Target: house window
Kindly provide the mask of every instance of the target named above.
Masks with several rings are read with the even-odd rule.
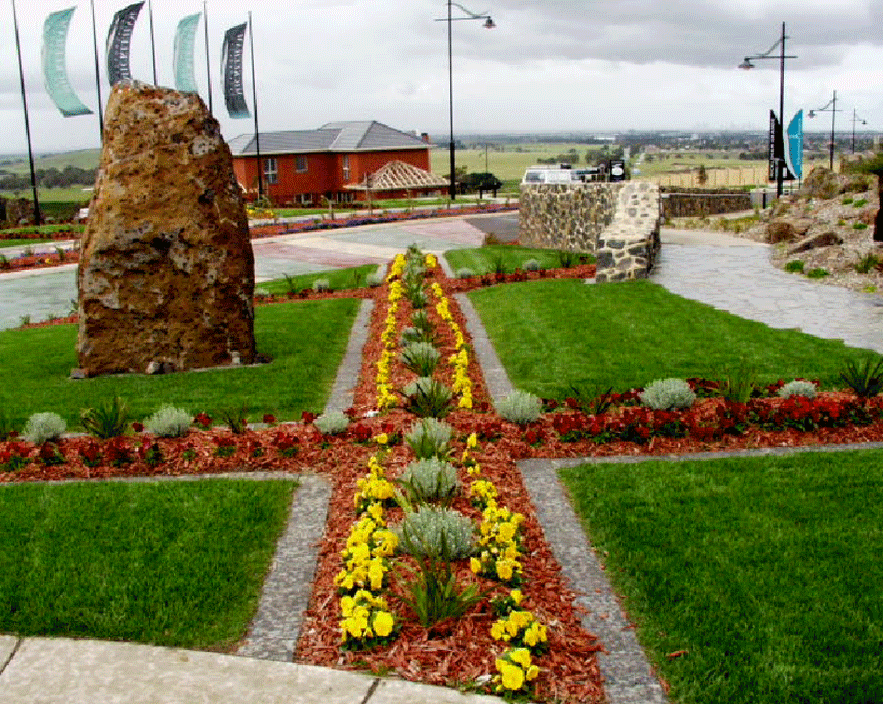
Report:
[[[342,159],[342,167],[343,181],[348,182],[350,178],[350,163],[348,155],[344,155]]]
[[[307,158],[304,156],[295,156],[296,173],[306,173],[308,170]]]
[[[264,160],[264,177],[267,184],[274,184],[278,182],[278,166],[276,158],[268,158]]]

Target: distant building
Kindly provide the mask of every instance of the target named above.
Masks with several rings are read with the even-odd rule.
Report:
[[[401,197],[441,191],[447,189],[447,180],[432,175],[430,171],[430,145],[427,134],[421,138],[374,121],[330,122],[315,130],[269,132],[260,134],[260,151],[264,192],[276,205],[319,205],[324,197],[338,203],[379,196],[375,191],[375,180],[383,192],[382,197]],[[250,201],[258,196],[258,146],[254,134],[245,134],[235,138],[229,144],[233,158],[234,174]],[[389,189],[390,166],[393,162],[397,162],[395,169],[398,178],[393,181],[400,189]]]

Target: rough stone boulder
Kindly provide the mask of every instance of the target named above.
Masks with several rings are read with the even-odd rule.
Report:
[[[805,235],[810,229],[813,223],[812,220],[801,218],[797,219],[777,219],[770,222],[767,227],[768,241],[772,244],[783,242],[791,242]]]
[[[788,250],[789,255],[797,254],[819,248],[835,245],[842,245],[844,241],[840,236],[833,232],[829,231],[808,236],[796,243],[793,247]]]
[[[230,151],[221,136],[219,126],[198,96],[127,81],[114,87],[106,109],[102,157],[78,267],[79,309],[78,359],[86,375],[126,372],[149,373],[256,362],[253,327],[254,262],[243,198],[234,176]]]
[[[835,198],[841,191],[841,185],[838,176],[830,170],[824,167],[816,166],[810,172],[804,181],[801,188],[801,194],[806,196],[825,200]]]

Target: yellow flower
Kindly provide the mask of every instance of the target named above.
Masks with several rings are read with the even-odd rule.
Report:
[[[521,668],[504,661],[502,661],[502,666],[501,670],[502,678],[502,683],[505,688],[514,691],[520,690],[524,683],[524,673]]]
[[[517,648],[509,651],[509,656],[512,661],[528,669],[531,665],[531,659],[530,652],[524,648]]]
[[[522,593],[519,589],[515,589],[510,592],[510,596],[516,606],[520,605],[523,597]]]
[[[470,568],[473,573],[478,574],[481,572],[482,568],[481,561],[475,557],[470,558]]]
[[[375,437],[375,440],[378,444],[383,445],[387,444],[389,442],[389,438],[387,433],[382,433]]]
[[[527,669],[526,676],[526,680],[530,681],[534,680],[539,674],[539,669],[536,665],[532,665]]]
[[[389,612],[383,611],[379,611],[374,614],[373,624],[374,630],[377,635],[381,637],[385,637],[391,634],[394,624],[393,616]]]
[[[478,444],[478,440],[477,435],[474,431],[468,436],[466,446],[471,449],[477,448]]]

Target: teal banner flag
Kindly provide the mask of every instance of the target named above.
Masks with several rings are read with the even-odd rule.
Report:
[[[176,89],[183,92],[198,93],[194,72],[194,58],[195,36],[200,19],[202,13],[198,13],[185,17],[179,22],[174,43],[174,72]]]
[[[803,111],[802,109],[797,112],[792,120],[789,124],[787,131],[788,141],[788,148],[786,151],[786,156],[788,167],[791,172],[798,180],[802,180],[803,164],[803,143],[804,139],[803,122]]]
[[[70,84],[66,68],[66,43],[69,26],[75,7],[52,13],[47,16],[44,25],[42,51],[42,67],[44,84],[48,94],[64,117],[69,117],[92,114],[91,110],[77,97]]]

